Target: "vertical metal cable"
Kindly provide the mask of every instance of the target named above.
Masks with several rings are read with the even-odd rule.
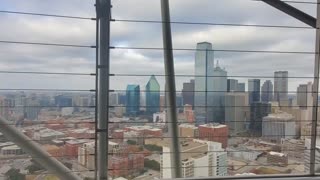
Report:
[[[316,156],[316,150],[317,142],[316,144],[317,136],[317,126],[318,106],[318,102],[319,80],[319,76],[320,56],[320,29],[319,31],[320,25],[320,0],[317,0],[318,4],[317,5],[317,17],[316,28],[317,26],[316,33],[316,45],[315,49],[316,55],[315,54],[314,73],[313,94],[313,100],[312,121],[311,139],[310,154],[310,175],[315,175],[315,171],[316,161],[315,162]]]
[[[109,85],[110,57],[110,20],[111,0],[99,0],[98,9],[99,33],[99,45],[98,52],[99,50],[98,69],[98,100],[97,112],[98,118],[98,159],[98,180],[108,180],[108,136],[109,114]]]
[[[205,60],[205,122],[207,125],[209,116],[208,109],[208,90],[209,92],[208,84],[208,52],[207,47],[205,53],[206,53],[205,57],[206,55]],[[212,75],[211,73],[210,75]],[[202,121],[201,123],[203,123]]]
[[[170,17],[169,0],[161,0],[161,12],[163,24],[162,25],[163,40],[164,56],[164,60],[166,79],[165,77],[166,83],[166,98],[168,105],[167,112],[168,122],[168,127],[170,135],[173,138],[170,142],[170,150],[172,153],[170,154],[171,164],[171,172],[172,178],[181,178],[181,165],[180,150],[180,146],[178,134],[177,108],[176,107],[176,95],[175,78],[174,65],[172,47],[172,39],[171,30]]]
[[[98,127],[98,120],[97,109],[98,105],[97,101],[98,97],[98,62],[99,64],[98,59],[99,61],[98,57],[99,51],[98,52],[99,45],[98,40],[99,42],[99,22],[100,21],[96,20],[96,52],[95,50],[96,56],[96,69],[95,74],[96,72],[95,81],[95,117],[95,153],[94,157],[95,165],[95,170],[94,179],[97,179],[97,175],[98,163],[97,164],[98,157],[97,159],[98,151],[98,145],[97,141],[98,137],[97,131]],[[98,0],[95,0],[95,3],[96,11],[98,11]],[[96,19],[98,19],[98,14],[96,14]]]

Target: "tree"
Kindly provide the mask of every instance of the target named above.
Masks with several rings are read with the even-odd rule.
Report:
[[[10,180],[23,180],[25,179],[25,175],[21,174],[19,169],[13,169],[15,168],[11,169],[5,174],[8,178]]]
[[[138,143],[136,141],[132,140],[127,140],[127,144],[132,145],[136,145]]]
[[[160,163],[154,160],[144,159],[144,163],[145,167],[149,168],[153,170],[160,171]]]
[[[86,177],[85,176],[84,180],[94,180],[94,178]]]
[[[26,170],[28,170],[30,174],[32,174],[37,171],[44,169],[43,168],[37,164],[33,164],[29,165],[27,168],[26,166]]]
[[[150,151],[155,151],[162,152],[162,147],[160,146],[150,144],[146,144],[148,145],[145,145],[145,149],[149,150]]]

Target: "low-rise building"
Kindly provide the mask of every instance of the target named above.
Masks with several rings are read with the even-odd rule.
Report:
[[[129,132],[124,132],[123,138],[124,142],[125,142],[129,141],[127,140],[134,141],[139,145],[143,145],[144,143],[144,139],[143,134],[140,133],[142,132],[131,131],[127,131]]]
[[[198,138],[199,136],[199,128],[192,124],[183,124],[179,125],[179,137],[185,138],[187,137],[194,138]]]
[[[258,150],[250,149],[244,146],[239,146],[241,147],[233,148],[227,148],[228,154],[229,156],[234,158],[236,159],[250,161],[254,161],[264,152],[260,150]]]
[[[110,176],[114,178],[117,177],[125,177],[138,175],[144,168],[144,156],[141,154],[130,154],[127,156],[111,156],[109,159],[109,166],[110,170],[108,172]]]
[[[184,109],[183,113],[184,111],[185,120],[189,123],[194,123],[195,119],[194,111],[192,105],[186,104],[185,103]]]
[[[154,113],[153,116],[153,122],[157,124],[165,124],[166,122],[166,112],[164,111],[162,112]]]
[[[63,152],[62,148],[59,147],[55,145],[51,145],[47,144],[46,145],[42,145],[42,148],[47,151],[50,155],[56,158],[60,158],[64,156],[64,152]]]
[[[138,132],[144,136],[161,137],[162,137],[162,129],[156,128],[149,126],[132,126],[124,128],[126,131],[133,131]]]
[[[95,168],[95,142],[93,141],[91,142],[85,143],[81,146],[79,147],[78,152],[78,163],[87,168],[90,170],[94,170]]]
[[[112,136],[112,140],[115,142],[122,143],[124,138],[124,132],[126,131],[122,130],[117,130],[119,129],[115,130],[114,130],[111,136]]]
[[[311,147],[311,140],[310,138],[306,138],[305,141],[304,159],[304,172],[309,173],[310,171],[310,161]],[[315,171],[318,172],[320,171],[320,139],[316,138],[315,156]]]
[[[228,127],[225,125],[220,124],[216,123],[213,123],[209,124],[199,125],[199,138],[205,140],[218,142],[222,144],[222,148],[226,148],[227,147],[228,139]]]
[[[12,146],[7,146],[2,148],[1,151],[1,155],[6,156],[12,156],[25,154],[25,151],[24,153],[23,149],[16,145],[10,145]]]
[[[95,136],[95,131],[87,128],[83,128],[79,129],[73,129],[69,131],[68,131],[67,135],[71,137],[73,137],[79,139],[93,139]]]
[[[272,151],[267,154],[267,161],[270,166],[281,165],[279,166],[284,166],[288,165],[288,158],[287,154],[286,154]]]
[[[227,176],[227,152],[222,148],[222,144],[217,142],[208,141],[193,139],[188,139],[188,140],[181,142],[181,154],[182,176],[183,178],[190,177],[204,177]],[[162,143],[163,148],[163,152],[160,158],[160,178],[167,179],[171,179],[172,177],[171,153],[169,146],[169,140],[161,140],[158,144]]]
[[[12,142],[3,142],[5,143],[0,143],[0,150],[5,147],[14,145],[14,143]]]
[[[65,134],[59,131],[54,130],[45,128],[46,129],[42,129],[33,133],[33,139],[38,141],[42,143],[48,143],[52,140],[64,137],[65,135]]]
[[[78,156],[78,150],[80,146],[85,143],[90,142],[90,140],[84,139],[80,139],[76,140],[72,140],[66,141],[65,147],[64,145],[65,153],[66,157],[70,158],[74,158]]]
[[[312,134],[311,135],[311,130],[312,124],[313,123],[309,122],[307,123],[301,127],[301,139],[303,139],[310,138]],[[320,133],[320,126],[318,123],[317,128],[317,135],[319,135]]]
[[[119,118],[123,117],[123,116],[125,112],[126,111],[125,106],[121,105],[119,105],[114,108],[115,110],[114,109],[116,117],[120,117]]]
[[[304,153],[305,145],[304,140],[296,139],[281,139],[281,151],[286,154],[287,154],[290,159],[293,159],[299,161],[303,161],[304,159]]]

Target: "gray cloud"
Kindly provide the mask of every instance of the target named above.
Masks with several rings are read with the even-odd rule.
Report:
[[[195,48],[197,42],[208,41],[213,43],[215,49],[273,50],[286,51],[314,51],[314,43],[315,31],[306,29],[290,29],[216,26],[192,25],[178,25],[172,24],[173,44],[175,48]],[[172,21],[232,23],[305,26],[304,24],[274,9],[263,3],[249,0],[230,0],[226,1],[210,0],[170,0]],[[79,20],[5,14],[0,14],[1,28],[0,39],[4,40],[75,44],[86,45],[95,45],[95,22],[88,20]],[[95,71],[95,53],[94,49],[20,45],[14,45],[0,44],[0,70],[33,71],[66,72],[78,72],[91,73]],[[215,52],[215,58],[220,61],[221,66],[225,67],[229,75],[241,75],[272,76],[275,70],[288,70],[291,76],[312,76],[314,55],[280,54],[243,53]],[[117,74],[164,74],[163,53],[159,50],[111,50],[111,72]],[[65,0],[47,1],[29,0],[28,2],[20,0],[2,0],[1,9],[89,17],[95,17],[95,10],[92,1]],[[111,30],[111,44],[115,46],[162,47],[161,24],[113,22]],[[74,76],[76,77],[29,75],[12,75],[0,74],[1,88],[48,88],[91,89],[94,85],[94,78],[90,77]],[[160,1],[140,0],[113,0],[112,18],[120,19],[160,20]],[[181,89],[182,82],[190,80],[194,72],[194,51],[174,51],[176,73],[190,75],[190,77],[177,77],[177,89]],[[129,83],[139,84],[144,87],[149,77],[111,77],[111,88],[124,90]],[[315,5],[295,4],[293,5],[313,15],[315,14]],[[293,92],[299,83],[305,83],[313,79],[290,79],[289,84],[290,88]],[[164,77],[158,77],[163,89],[164,83]],[[246,82],[247,78],[239,78],[241,82]]]

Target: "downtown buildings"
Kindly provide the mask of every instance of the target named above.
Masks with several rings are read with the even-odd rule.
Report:
[[[266,80],[263,84],[261,88],[261,101],[264,102],[271,102],[273,99],[273,85],[271,81],[270,80]]]
[[[225,124],[228,126],[230,134],[235,134],[246,131],[246,123],[248,123],[249,113],[249,105],[248,107],[249,101],[248,95],[247,93],[239,92],[230,92],[226,94],[225,99]]]
[[[267,116],[263,118],[262,125],[262,137],[267,140],[272,142],[279,143],[281,142],[281,138],[291,139],[293,138],[297,138],[298,136],[298,128],[296,124],[296,121],[293,115],[283,112],[277,112],[279,113],[270,114]]]
[[[139,114],[140,110],[140,86],[138,85],[128,85],[126,91],[126,114],[128,115],[132,115],[134,116]]]
[[[146,112],[147,114],[151,114],[155,113],[160,112],[160,86],[155,76],[153,75],[152,75],[149,80],[145,88],[146,98]]]
[[[267,116],[268,116],[269,113],[271,113],[271,105],[270,103],[260,102],[255,102],[250,105],[250,124],[249,128],[253,134],[260,136],[262,135],[262,119]]]
[[[210,101],[211,98],[212,100],[213,88],[213,79],[212,74],[213,76],[214,60],[214,54],[212,50],[212,44],[207,42],[201,42],[203,43],[198,43],[196,48],[197,50],[195,56],[195,85],[194,102],[194,106],[196,119],[196,123],[199,124],[204,124],[210,119],[208,113],[213,111],[209,109],[208,105]]]
[[[274,101],[278,101],[280,104],[287,103],[288,99],[288,71],[278,71],[274,72]]]
[[[313,103],[312,94],[312,88],[313,86],[311,82],[307,83],[309,84],[300,84],[298,88],[297,89],[297,105],[301,108],[303,108],[310,109]]]
[[[248,84],[249,100],[249,104],[252,104],[254,102],[259,102],[260,100],[260,79],[250,79],[248,80]]]
[[[195,86],[195,82],[192,78],[192,80],[189,81],[191,82],[187,82],[183,83],[182,95],[183,101],[183,105],[187,105],[186,104],[193,106],[191,107],[194,108],[194,94]]]
[[[212,49],[212,44],[207,42],[197,43],[197,49],[195,57],[195,83],[194,104],[196,124],[203,124],[211,122],[217,122],[221,123],[225,121],[224,114],[224,97],[228,87],[227,82],[227,72],[223,69],[218,64],[214,68],[214,55]]]
[[[187,139],[183,142],[181,142],[181,154],[182,174],[182,178],[208,177],[227,176],[228,172],[227,171],[227,152],[222,148],[221,143],[194,139]],[[160,179],[172,179],[172,171],[173,169],[171,165],[171,151],[169,147],[169,143],[162,140],[163,151],[162,151],[160,167]]]
[[[245,92],[245,83],[239,83],[238,80],[234,79],[228,79],[227,82],[227,92]]]
[[[213,87],[209,88],[213,90],[212,94],[212,98],[210,95],[208,107],[209,105],[208,115],[207,117],[208,119],[207,123],[211,122],[220,123],[224,123],[225,121],[225,94],[227,91],[227,73],[224,69],[220,68],[218,62],[217,64],[213,71],[213,84],[212,82]]]

